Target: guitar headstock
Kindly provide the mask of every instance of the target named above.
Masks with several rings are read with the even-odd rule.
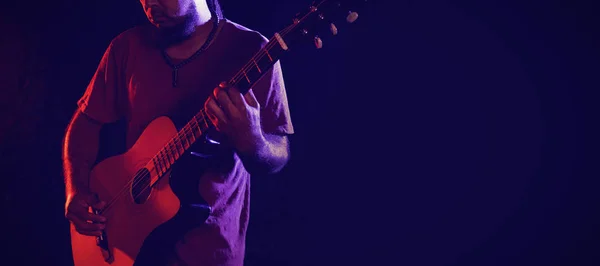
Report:
[[[316,48],[319,49],[323,47],[323,36],[336,36],[339,32],[339,28],[346,24],[353,24],[359,17],[358,11],[368,0],[321,0],[313,2],[306,11],[297,14],[293,20],[293,23],[283,30],[277,33],[277,38],[281,38],[286,47],[283,49],[287,49],[290,46],[303,41],[308,41],[313,42]]]

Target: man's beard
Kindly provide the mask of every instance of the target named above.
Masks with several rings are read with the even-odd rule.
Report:
[[[168,47],[182,42],[190,38],[193,32],[199,18],[197,13],[192,9],[190,9],[190,12],[183,16],[179,22],[172,26],[157,28],[158,36],[158,43],[159,47],[164,49]]]

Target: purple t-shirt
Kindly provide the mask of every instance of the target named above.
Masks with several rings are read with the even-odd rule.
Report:
[[[78,103],[80,110],[92,118],[104,123],[112,123],[124,118],[127,122],[126,139],[127,149],[132,146],[145,128],[152,120],[160,116],[181,117],[190,117],[202,108],[206,99],[218,84],[234,76],[268,40],[261,34],[224,18],[219,22],[217,34],[209,47],[196,58],[178,70],[178,86],[172,87],[172,70],[154,44],[152,26],[139,26],[125,31],[112,40],[103,57],[96,72],[83,96]],[[213,212],[204,225],[189,232],[176,246],[177,260],[174,265],[243,265],[246,232],[249,219],[250,176],[237,155],[233,152],[233,162],[228,169],[206,170],[200,178],[199,192],[212,208]],[[279,61],[252,89],[261,107],[261,122],[264,132],[270,134],[293,134],[293,129],[280,65]]]

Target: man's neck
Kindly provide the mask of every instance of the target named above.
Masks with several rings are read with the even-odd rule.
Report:
[[[215,25],[213,24],[218,22],[209,14],[208,16],[204,15],[199,17],[198,23],[194,28],[189,38],[181,42],[172,45],[165,49],[166,53],[173,59],[185,59],[189,57],[194,54],[197,50],[201,48],[208,39],[210,33]]]

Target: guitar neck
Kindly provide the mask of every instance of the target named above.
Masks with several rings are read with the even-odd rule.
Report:
[[[201,109],[152,159],[158,173],[162,177],[172,166],[197,140],[202,138],[205,133],[213,126],[204,109]],[[248,92],[257,81],[265,75],[273,66],[287,48],[282,36],[277,33],[266,45],[253,56],[239,72],[230,79],[228,83],[232,86],[237,88],[244,94]]]

